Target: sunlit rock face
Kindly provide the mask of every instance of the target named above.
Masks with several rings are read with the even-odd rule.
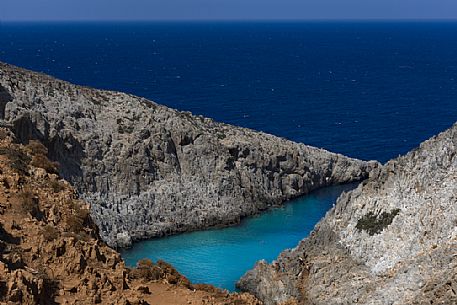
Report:
[[[457,147],[457,124],[448,130],[428,140],[406,155],[393,160],[371,172],[369,178],[353,191],[341,196],[335,206],[317,226],[311,236],[305,239],[294,249],[283,252],[271,266],[261,261],[237,283],[243,290],[252,292],[269,305],[287,301],[307,304],[457,304]]]
[[[5,105],[3,124],[11,125],[17,137],[25,143],[32,138],[39,139],[48,147],[51,158],[59,162],[61,175],[75,186],[84,199],[91,203],[92,215],[100,229],[103,239],[113,246],[127,246],[134,240],[210,227],[237,223],[242,217],[254,214],[320,187],[365,179],[370,169],[378,165],[374,162],[368,163],[266,134],[215,122],[210,119],[174,110],[141,98],[121,93],[96,90],[77,86],[43,75],[0,63],[0,84],[10,97]]]

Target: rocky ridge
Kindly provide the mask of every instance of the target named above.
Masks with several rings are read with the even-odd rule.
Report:
[[[244,291],[252,292],[268,305],[275,304],[350,304],[393,305],[457,304],[457,124],[453,127],[423,143],[419,147],[406,155],[393,160],[371,172],[369,178],[356,189],[340,196],[335,206],[316,227],[314,231],[295,248],[284,252],[270,265],[263,261],[257,263],[254,269],[247,272],[238,284]]]
[[[3,125],[11,127],[20,141],[26,143],[31,139],[38,139],[48,147],[50,158],[61,163],[60,174],[74,186],[82,197],[92,205],[91,213],[104,240],[113,246],[127,246],[134,240],[215,226],[235,224],[243,217],[253,214],[320,187],[365,179],[375,163],[364,162],[266,134],[215,122],[210,119],[167,108],[145,99],[121,93],[98,90],[77,86],[37,73],[0,63],[0,118]]]
[[[259,301],[247,294],[231,294],[206,285],[193,285],[170,265],[160,261],[155,264],[147,260],[140,261],[137,268],[126,268],[119,254],[101,241],[97,229],[89,215],[89,206],[78,198],[76,193],[70,184],[57,175],[57,164],[48,160],[46,148],[38,142],[32,141],[26,146],[14,143],[12,134],[8,130],[0,128],[0,304],[119,304],[128,305],[153,304],[157,305],[174,304],[178,305],[231,304],[260,305]]]

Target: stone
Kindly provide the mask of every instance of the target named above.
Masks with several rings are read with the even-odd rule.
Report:
[[[148,100],[123,93],[98,90],[73,85],[48,76],[0,63],[0,89],[5,110],[2,124],[11,127],[18,139],[25,143],[31,139],[39,139],[48,148],[50,158],[60,163],[60,174],[76,188],[81,197],[91,204],[91,215],[98,226],[102,237],[110,246],[127,247],[136,240],[238,223],[241,219],[321,187],[366,179],[371,169],[377,166],[377,162],[365,162],[263,133],[216,122],[210,119],[171,109]]]
[[[214,305],[232,304],[260,305],[259,301],[252,296],[237,293],[229,294],[217,288],[203,290],[193,286],[185,277],[181,275],[170,265],[161,261],[156,264],[148,262],[142,265],[143,271],[136,268],[126,268],[120,254],[102,242],[97,229],[90,217],[88,205],[78,199],[74,189],[68,183],[64,183],[57,193],[52,183],[56,177],[49,175],[43,177],[36,169],[35,164],[29,164],[24,172],[13,166],[6,154],[0,154],[0,179],[21,180],[20,184],[11,184],[8,190],[13,195],[12,199],[4,200],[6,187],[0,186],[1,205],[5,207],[0,216],[0,304],[21,304],[25,305],[40,304],[127,304],[127,300],[137,300],[133,304],[172,304],[183,305],[187,303],[188,297],[198,291],[193,303],[202,305],[204,298],[215,297]],[[37,199],[36,203],[42,215],[39,219],[32,220],[24,217],[29,212],[21,207],[24,202],[17,197],[25,189],[30,191],[30,195]],[[13,151],[24,158],[31,152],[31,146],[18,144],[10,138],[0,139],[0,151],[4,152]],[[144,268],[148,268],[150,272],[157,271],[153,281],[143,277],[134,277],[135,272],[140,275],[144,274]],[[77,215],[80,219],[81,225],[77,227],[78,231],[71,231],[76,227],[67,225]],[[43,234],[51,229],[54,234],[53,238],[43,238]],[[13,222],[23,230],[19,231],[12,227]],[[172,278],[174,285],[168,284]],[[6,131],[0,127],[0,133]]]
[[[241,290],[253,293],[267,305],[280,304],[286,300],[293,300],[299,304],[355,304],[376,305],[393,304],[397,305],[422,304],[457,304],[457,268],[457,124],[446,131],[426,141],[406,155],[393,160],[371,172],[369,178],[352,191],[341,195],[335,206],[317,225],[309,237],[302,240],[296,248],[284,251],[272,265],[260,262],[240,279],[237,285]]]

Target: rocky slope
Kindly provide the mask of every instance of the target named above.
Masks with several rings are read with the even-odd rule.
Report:
[[[209,119],[173,110],[144,99],[121,93],[95,90],[77,86],[43,75],[0,63],[0,114],[3,124],[11,126],[19,140],[25,143],[30,139],[38,139],[48,147],[51,158],[61,164],[60,172],[92,206],[92,214],[105,241],[114,246],[127,246],[133,240],[214,226],[237,223],[241,217],[253,214],[319,187],[366,178],[371,164],[262,133],[214,122]]]
[[[283,252],[271,266],[261,261],[237,283],[243,290],[252,292],[268,304],[352,304],[409,304],[457,304],[457,124],[450,129],[423,143],[420,147],[372,172],[369,179],[365,181],[355,190],[341,196],[335,206],[317,226],[310,236],[304,240],[294,249]]]
[[[141,261],[138,267],[133,269],[126,268],[119,254],[101,241],[96,227],[90,218],[88,205],[79,199],[70,185],[56,174],[56,164],[47,159],[45,147],[39,143],[32,141],[26,146],[13,143],[7,130],[0,128],[0,304],[163,304],[185,305],[190,304],[232,304],[261,305],[254,297],[246,294],[229,294],[206,285],[193,285],[185,278],[180,275],[169,265],[163,262],[154,264],[146,260]]]

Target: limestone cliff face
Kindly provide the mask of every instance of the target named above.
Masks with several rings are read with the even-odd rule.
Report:
[[[137,268],[126,268],[119,254],[101,241],[98,231],[90,217],[88,204],[80,200],[72,187],[56,174],[56,164],[48,160],[46,148],[37,141],[30,141],[27,146],[17,144],[9,130],[0,127],[0,304],[43,305],[63,304],[72,305],[106,304],[128,305],[167,304],[182,305],[227,304],[262,305],[253,296],[246,294],[228,293],[207,285],[193,285],[170,265],[160,261],[155,264],[148,260],[139,261]]]
[[[171,109],[141,98],[121,93],[96,90],[77,86],[43,75],[0,63],[0,107],[4,107],[2,123],[12,125],[17,137],[24,142],[31,138],[39,139],[49,148],[50,156],[61,164],[61,174],[75,186],[84,199],[91,203],[93,217],[100,228],[102,237],[111,245],[126,246],[133,240],[214,226],[237,223],[241,217],[253,214],[320,187],[362,179],[366,177],[371,164],[266,134],[215,122],[210,119]]]
[[[457,304],[457,124],[450,129],[423,143],[420,147],[372,172],[369,179],[363,182],[357,189],[341,196],[335,206],[317,226],[310,236],[302,241],[295,249],[284,251],[271,266],[261,261],[238,282],[239,286],[244,290],[254,293],[268,305],[286,302],[302,304],[380,304]]]

